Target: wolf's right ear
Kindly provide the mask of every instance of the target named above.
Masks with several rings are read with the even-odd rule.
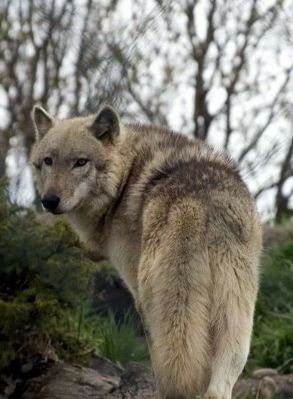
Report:
[[[119,117],[115,110],[110,106],[106,105],[100,110],[96,116],[91,128],[96,138],[103,140],[108,139],[112,140],[114,137],[119,135],[120,131],[120,124]]]
[[[42,107],[36,105],[33,109],[31,115],[35,131],[36,137],[38,141],[42,139],[45,135],[53,126],[55,121],[53,117],[48,114]]]

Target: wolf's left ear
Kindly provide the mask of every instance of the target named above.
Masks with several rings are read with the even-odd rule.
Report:
[[[102,108],[97,115],[90,129],[94,132],[95,137],[99,139],[111,139],[119,135],[120,131],[120,124],[119,117],[115,110],[111,107],[107,105]]]
[[[42,107],[36,105],[33,109],[31,115],[31,116],[35,130],[36,135],[36,139],[38,140],[42,139],[47,132],[53,127],[55,121],[53,117],[48,114]]]

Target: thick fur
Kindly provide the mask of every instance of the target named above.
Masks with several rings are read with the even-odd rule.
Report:
[[[93,130],[94,116],[57,121],[38,108],[33,115],[38,138],[32,154],[32,162],[36,167],[38,186],[41,194],[54,193],[62,199],[56,213],[64,213],[91,250],[97,255],[111,260],[124,279],[133,295],[145,327],[160,399],[193,399],[201,392],[206,399],[230,399],[233,387],[246,362],[249,349],[258,284],[258,264],[261,247],[261,229],[254,203],[236,168],[226,156],[215,152],[204,143],[160,128],[115,122],[115,133],[107,130],[103,119],[102,136]],[[72,163],[77,158],[88,158],[85,168],[73,168]],[[44,165],[43,158],[52,156],[53,166]]]

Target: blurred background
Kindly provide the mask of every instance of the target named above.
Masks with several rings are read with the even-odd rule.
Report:
[[[238,163],[244,178],[257,199],[263,220],[280,220],[291,216],[293,182],[292,173],[293,127],[292,65],[293,61],[293,3],[289,0],[184,0],[180,1],[142,0],[49,0],[1,0],[0,8],[0,175],[10,177],[11,198],[23,204],[32,204],[35,198],[30,169],[27,162],[34,136],[30,120],[30,111],[36,102],[58,117],[97,112],[100,104],[106,102],[116,105],[124,117],[150,123],[163,124],[187,134],[207,140],[217,148],[227,150]]]
[[[47,0],[0,0],[0,178],[2,182],[0,209],[0,351],[0,396],[17,378],[22,380],[24,364],[37,355],[76,361],[95,351],[121,363],[134,359],[148,362],[148,355],[140,323],[127,290],[111,266],[107,264],[98,266],[90,260],[76,237],[62,221],[53,222],[40,214],[28,157],[35,138],[29,115],[34,105],[38,103],[55,116],[60,118],[97,112],[102,102],[114,105],[125,119],[164,125],[188,135],[206,140],[217,149],[228,151],[238,164],[242,175],[256,199],[265,228],[265,245],[261,291],[256,317],[256,323],[251,356],[246,370],[248,374],[258,367],[272,367],[280,372],[292,372],[293,354],[293,234],[291,228],[293,208],[293,0]],[[14,377],[7,382],[7,374]]]

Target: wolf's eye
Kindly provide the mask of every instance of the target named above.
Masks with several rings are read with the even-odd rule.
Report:
[[[89,160],[85,159],[81,158],[82,159],[78,159],[74,165],[74,167],[81,167],[85,165],[88,161]]]
[[[52,158],[48,157],[45,157],[44,159],[44,163],[49,166],[51,166],[53,162]]]

